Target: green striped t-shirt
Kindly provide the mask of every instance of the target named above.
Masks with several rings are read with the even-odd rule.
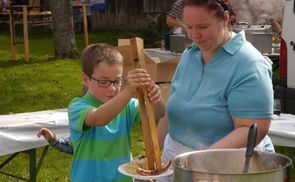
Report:
[[[136,99],[131,99],[127,105],[124,108],[108,125],[91,127],[84,125],[85,115],[92,109],[100,107],[102,103],[95,101],[89,92],[82,98],[78,97],[74,98],[70,104],[68,110],[70,131],[72,143],[74,150],[71,169],[71,182],[119,182],[132,181],[132,179],[119,173],[118,168],[121,164],[128,163],[131,159],[131,138],[130,131],[134,123],[140,121],[138,102]]]

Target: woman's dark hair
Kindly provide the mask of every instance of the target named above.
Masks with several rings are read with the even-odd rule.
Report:
[[[188,6],[198,6],[205,7],[209,10],[211,11],[215,11],[215,16],[220,18],[223,19],[225,10],[226,11],[228,11],[230,15],[230,19],[229,24],[230,26],[234,24],[236,21],[236,15],[229,1],[227,0],[184,0],[183,5],[183,7]]]

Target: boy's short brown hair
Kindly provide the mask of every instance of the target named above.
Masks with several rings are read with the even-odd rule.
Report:
[[[114,65],[118,64],[123,66],[123,58],[119,51],[116,48],[109,44],[105,43],[95,43],[97,44],[92,44],[86,47],[83,51],[81,56],[82,64],[82,70],[86,75],[91,76],[92,76],[94,68],[101,63],[105,63],[110,65]]]

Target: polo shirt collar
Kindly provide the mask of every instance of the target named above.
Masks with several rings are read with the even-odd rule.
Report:
[[[224,50],[230,54],[233,55],[237,52],[246,40],[245,36],[245,32],[243,30],[237,33],[237,34],[233,32],[232,33],[233,37],[223,46]]]
[[[89,91],[87,91],[87,93],[82,97],[85,99],[89,102],[92,103],[90,104],[96,107],[98,107],[102,105],[104,103],[98,102],[100,101],[95,100]]]
[[[245,34],[244,30],[241,31],[237,33],[233,32],[232,31],[233,38],[232,36],[231,40],[226,43],[223,47],[224,50],[230,54],[233,55],[237,52],[245,41],[246,41]],[[200,49],[195,45],[197,44],[193,43],[187,48],[190,49],[199,51]]]

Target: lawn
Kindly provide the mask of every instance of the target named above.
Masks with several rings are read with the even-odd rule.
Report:
[[[53,53],[52,37],[50,30],[44,29],[45,30],[32,29],[30,32],[30,47],[31,59],[28,63],[23,60],[21,40],[21,35],[17,35],[17,61],[11,61],[10,58],[8,33],[5,31],[0,31],[0,83],[1,87],[0,98],[0,114],[5,114],[44,110],[51,109],[66,108],[72,98],[81,94],[81,65],[79,60],[56,60],[52,59]],[[69,181],[69,176],[71,156],[60,152],[50,147],[48,153],[38,175],[38,181]],[[90,43],[95,42],[107,42],[116,45],[118,38],[130,38],[136,36],[144,35],[139,32],[123,31],[112,31],[99,31],[91,32],[89,36]],[[28,155],[24,154],[20,154],[17,158],[4,168],[3,170],[10,172],[12,171],[23,177],[28,178]],[[142,135],[140,127],[136,126],[133,131],[133,143],[132,150],[135,157],[144,153]],[[290,157],[295,161],[295,149],[284,147],[276,147],[277,152],[284,154]],[[77,45],[80,52],[83,48],[84,41],[82,34],[76,34]],[[13,178],[0,174],[0,181],[18,181]],[[293,181],[295,181],[295,171],[293,167],[291,173]],[[7,158],[9,156],[1,156],[0,162]],[[42,148],[38,149],[38,155],[40,155]]]

